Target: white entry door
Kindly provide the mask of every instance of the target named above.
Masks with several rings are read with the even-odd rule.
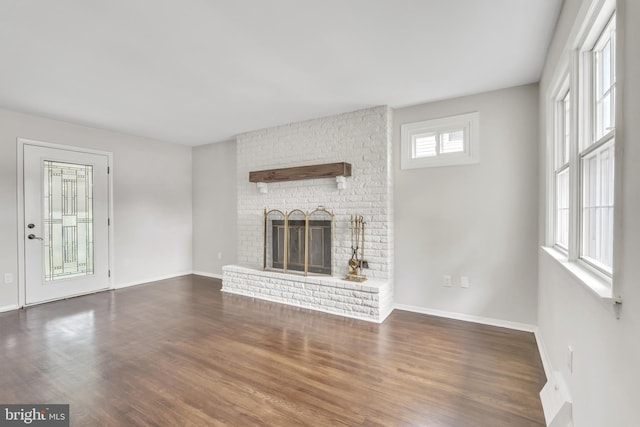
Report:
[[[108,156],[32,145],[24,145],[24,199],[25,303],[32,304],[95,292],[109,288],[109,235]]]

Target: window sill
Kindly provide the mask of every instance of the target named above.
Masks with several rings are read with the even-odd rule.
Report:
[[[614,297],[612,290],[612,284],[610,280],[603,277],[576,262],[569,261],[564,253],[554,248],[550,247],[542,246],[543,250],[567,270],[576,279],[586,287],[593,295],[597,297],[603,302],[609,304],[622,304],[622,299],[618,297]]]

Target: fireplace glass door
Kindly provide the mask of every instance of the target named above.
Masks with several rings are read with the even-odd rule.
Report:
[[[287,214],[274,210],[265,214],[265,242],[264,265],[265,269],[269,269],[331,275],[332,269],[332,215],[325,211],[318,213],[318,209],[309,215],[299,210],[292,211]]]
[[[309,221],[309,255],[308,272],[323,274],[331,274],[331,221]],[[305,221],[291,220],[288,223],[289,232],[287,270],[304,271],[305,251],[305,232],[306,226]],[[272,250],[274,262],[273,267],[279,269],[284,269],[284,260],[285,236],[284,221],[273,221],[271,234],[274,236],[272,243]]]

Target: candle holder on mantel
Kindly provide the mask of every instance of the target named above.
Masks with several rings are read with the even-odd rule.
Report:
[[[365,232],[365,223],[363,215],[350,215],[350,222],[351,246],[351,257],[348,263],[348,273],[344,279],[349,281],[362,282],[368,280],[362,273],[363,268],[368,268],[368,263],[364,258]]]

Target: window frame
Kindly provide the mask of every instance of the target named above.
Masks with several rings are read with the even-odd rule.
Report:
[[[608,145],[613,145],[614,155],[614,171],[615,169],[615,130],[617,126],[615,110],[617,110],[614,105],[612,128],[598,136],[598,83],[599,78],[597,62],[598,54],[602,45],[606,44],[607,39],[602,38],[606,34],[611,35],[611,27],[617,28],[616,21],[617,15],[614,2],[608,2],[610,6],[605,5],[598,12],[592,25],[584,30],[583,40],[577,48],[578,55],[577,68],[575,72],[581,97],[583,101],[575,118],[580,125],[578,129],[582,131],[574,145],[577,152],[577,181],[579,185],[577,189],[578,206],[575,214],[577,225],[576,259],[589,268],[604,276],[611,287],[612,280],[613,265],[609,266],[583,253],[586,238],[584,230],[585,188],[584,180],[585,161],[594,155],[598,155]],[[615,90],[617,79],[615,73],[617,69],[615,62],[617,49],[614,45],[614,54],[611,60],[612,73],[610,77],[614,83],[609,89],[613,89],[613,95],[615,103]],[[614,183],[613,209],[615,213],[615,200],[620,198],[615,197],[616,180],[614,172]],[[616,40],[615,36],[608,39],[614,44]],[[600,191],[603,186],[599,183],[595,187]],[[596,174],[599,182],[601,176]],[[614,231],[612,227],[612,241]]]
[[[605,301],[616,303],[622,302],[616,280],[619,269],[619,253],[622,246],[622,234],[620,217],[621,165],[622,139],[620,135],[622,111],[620,97],[615,95],[612,105],[615,109],[613,117],[613,129],[596,140],[596,114],[598,110],[595,102],[596,88],[595,51],[602,36],[613,22],[616,33],[614,37],[615,53],[612,58],[617,75],[611,76],[616,94],[622,93],[621,69],[623,46],[621,34],[623,22],[615,0],[594,0],[585,4],[570,34],[567,45],[546,92],[547,115],[546,132],[547,142],[546,146],[547,192],[546,239],[543,249],[575,276],[579,281]],[[613,223],[612,264],[609,272],[582,256],[582,236],[583,160],[609,144],[613,144],[613,197]],[[557,172],[561,171],[556,162],[557,154],[559,102],[568,88],[570,92],[571,120],[571,141],[569,155],[569,169],[569,241],[566,249],[556,243],[556,232]]]
[[[407,169],[461,165],[479,163],[479,112],[472,112],[463,114],[404,124],[401,125],[401,169]],[[438,136],[459,130],[463,130],[463,152],[441,153],[439,147],[442,141],[436,137],[436,155],[427,157],[413,157],[415,141],[422,136],[434,134]]]
[[[570,229],[573,222],[571,216],[572,211],[571,196],[572,180],[571,173],[573,169],[571,163],[571,154],[572,142],[575,138],[575,133],[573,128],[574,120],[572,116],[575,109],[573,101],[574,93],[572,89],[570,73],[567,71],[562,79],[560,86],[556,91],[553,104],[553,126],[554,130],[552,144],[553,148],[552,173],[553,187],[551,200],[552,206],[552,246],[567,255],[570,251],[570,238],[572,233]],[[564,172],[568,173],[569,186],[568,195],[568,203],[569,217],[567,226],[568,235],[566,245],[564,246],[558,242],[558,199],[557,195],[558,187],[558,177]],[[567,114],[565,101],[568,97],[569,105],[569,118],[568,122],[569,132],[569,140],[566,139],[567,131]],[[561,150],[565,162],[559,163],[560,152]],[[562,151],[560,148],[558,142],[562,140]]]

